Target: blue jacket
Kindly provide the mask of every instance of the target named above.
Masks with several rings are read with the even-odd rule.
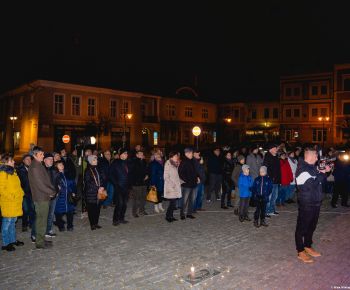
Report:
[[[150,184],[152,186],[156,186],[158,192],[164,192],[164,165],[160,164],[158,161],[154,160],[150,163],[150,171],[151,175]]]
[[[130,169],[129,165],[128,160],[124,160],[118,159],[114,161],[113,162],[110,167],[110,180],[113,184],[116,190],[117,189],[124,190],[128,190],[130,186],[129,173],[129,169]]]
[[[249,175],[247,176],[242,173],[244,172],[242,172],[239,177],[238,184],[240,196],[242,198],[246,198],[251,196],[251,188],[253,184],[253,180],[251,176]]]
[[[273,186],[272,181],[268,176],[257,176],[259,177],[255,178],[252,188],[252,197],[256,199],[257,198],[261,197],[265,199],[265,201],[268,201],[269,197],[270,193],[271,194]]]
[[[60,187],[60,189],[58,193],[58,197],[56,202],[55,213],[60,214],[61,214],[69,212],[73,212],[75,208],[73,204],[69,203],[68,199],[68,195],[72,193],[77,193],[76,188],[76,186],[74,180],[68,179],[67,179],[63,173],[59,172],[56,176],[55,184],[57,188]]]

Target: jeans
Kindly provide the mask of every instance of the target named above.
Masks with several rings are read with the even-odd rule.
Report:
[[[287,192],[288,196],[287,195],[286,200],[293,200],[294,198],[295,191],[296,187],[295,184],[291,184],[291,186],[290,184]]]
[[[16,223],[17,217],[10,218],[4,217],[2,219],[2,226],[1,230],[2,234],[2,238],[3,246],[6,246],[12,243],[16,242]]]
[[[31,236],[34,237],[35,237],[35,209],[33,200],[30,198],[32,197],[24,196],[23,201],[23,208],[22,227],[23,227],[31,226]]]
[[[317,225],[320,211],[320,206],[314,206],[316,207],[311,207],[299,208],[298,211],[297,224],[296,228],[295,235],[296,248],[298,252],[302,252],[304,250],[304,246],[310,248],[313,242],[312,238]]]
[[[277,210],[275,208],[279,190],[279,184],[273,184],[272,192],[269,197],[269,203],[268,201],[267,206],[266,213],[269,214],[273,213]]]
[[[102,202],[102,206],[107,206],[111,205],[113,200],[114,194],[114,187],[112,183],[108,182],[106,188],[107,193],[108,195],[107,199]]]
[[[212,192],[216,193],[215,194],[215,198],[218,199],[219,199],[220,195],[219,194],[221,189],[222,181],[222,175],[220,174],[216,174],[210,173],[209,176],[209,189],[207,193],[207,200],[211,200]]]
[[[185,211],[187,215],[192,215],[193,209],[194,198],[194,193],[196,189],[197,188],[191,188],[181,187],[182,192],[182,196],[183,200],[182,206],[180,214],[181,216],[185,216]],[[186,210],[187,208],[187,212]]]
[[[239,208],[240,206],[239,212],[239,216],[242,217],[248,217],[248,213],[249,205],[250,198],[248,197],[241,197],[240,200]]]
[[[113,222],[123,221],[125,219],[125,215],[127,207],[128,197],[129,199],[129,194],[128,190],[120,187],[118,188],[117,188],[115,197],[116,205],[114,211],[113,218]]]
[[[47,226],[46,233],[48,234],[53,231],[52,229],[54,218],[54,214],[57,200],[57,196],[55,199],[51,200],[50,199],[49,206],[49,210],[47,220]]]
[[[288,199],[289,193],[289,185],[281,185],[278,193],[278,196],[276,200],[276,204],[280,205],[284,205],[285,201]]]
[[[41,202],[34,202],[35,205],[36,215],[35,225],[36,229],[36,246],[41,247],[43,247],[45,242],[45,233],[47,233],[47,226],[49,207],[49,203],[48,201],[45,201]]]
[[[257,221],[258,221],[260,217],[260,220],[261,222],[265,220],[266,205],[266,201],[264,197],[260,196],[257,196],[256,199],[256,210],[254,214],[254,220]]]
[[[171,218],[175,217],[173,215],[174,210],[176,206],[176,199],[169,199],[169,203],[166,214],[166,218]]]
[[[146,212],[145,211],[145,207],[147,192],[147,187],[145,186],[134,186],[132,187],[133,199],[133,206],[132,210],[133,214],[142,213]]]
[[[204,185],[203,183],[199,183],[197,186],[197,190],[196,191],[197,193],[194,205],[194,210],[201,209],[202,207],[203,198],[204,190]]]

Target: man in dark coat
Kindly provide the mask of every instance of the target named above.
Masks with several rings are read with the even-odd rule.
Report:
[[[202,207],[203,196],[204,192],[204,185],[206,181],[206,175],[203,158],[199,155],[202,153],[198,150],[197,149],[194,153],[194,162],[197,174],[199,177],[200,183],[198,183],[196,190],[196,198],[194,204],[194,212],[204,210]]]
[[[35,206],[36,214],[36,248],[43,248],[50,247],[51,243],[45,241],[45,236],[47,224],[47,220],[49,208],[49,201],[56,196],[56,191],[50,180],[50,176],[45,168],[42,163],[44,156],[43,150],[39,147],[35,146],[33,149],[33,159],[30,166],[28,170],[28,176],[32,195]]]
[[[131,163],[130,174],[130,178],[132,187],[133,201],[133,206],[132,210],[133,216],[137,218],[139,215],[146,215],[145,208],[147,190],[147,186],[149,178],[149,174],[147,164],[143,151],[137,151],[136,154]]]
[[[220,148],[215,148],[212,155],[208,158],[208,162],[209,184],[209,189],[207,193],[207,202],[210,202],[211,200],[212,193],[214,192],[216,200],[220,200],[220,196],[219,194],[221,189],[222,183],[222,175],[223,161],[221,157],[220,156]]]
[[[114,161],[110,169],[110,178],[114,186],[115,190],[115,203],[116,205],[114,210],[113,219],[113,225],[117,226],[121,223],[125,224],[129,222],[125,220],[125,214],[127,207],[127,201],[128,203],[130,185],[129,178],[129,166],[127,158],[128,158],[128,153],[127,149],[123,148],[119,151],[120,158]]]
[[[280,184],[281,184],[281,171],[279,157],[278,159],[277,152],[278,148],[276,144],[272,143],[268,145],[268,151],[264,157],[263,164],[263,165],[267,167],[267,171],[268,175],[271,179],[273,184],[272,192],[270,196],[266,211],[266,216],[269,217],[272,215],[278,215],[278,212],[276,212],[276,201],[278,197]]]
[[[110,171],[112,164],[114,160],[112,157],[111,151],[109,150],[105,150],[103,154],[103,158],[98,162],[98,166],[105,177],[105,183],[107,187],[106,188],[108,196],[106,200],[102,202],[102,206],[105,208],[111,205],[113,201],[114,197],[114,187],[111,181],[110,176]]]
[[[333,174],[334,176],[334,190],[333,192],[331,204],[333,208],[337,208],[337,202],[340,194],[341,198],[341,205],[345,207],[349,207],[348,202],[348,193],[350,186],[349,187],[350,167],[347,161],[340,160],[339,157],[335,163]]]
[[[32,157],[28,154],[27,154],[22,157],[22,162],[18,168],[17,167],[17,172],[21,182],[21,186],[25,194],[23,201],[23,208],[22,227],[22,231],[26,233],[28,225],[31,227],[31,237],[32,241],[35,241],[35,210],[30,187],[28,176],[28,170],[30,165],[32,161]]]
[[[193,211],[194,194],[198,183],[200,182],[195,166],[195,162],[193,158],[193,150],[190,148],[184,148],[185,155],[180,164],[178,170],[180,179],[183,181],[181,187],[183,202],[180,215],[183,221],[186,217],[193,219],[196,218],[192,215]]]
[[[66,150],[63,148],[60,149],[61,160],[63,160],[64,164],[65,171],[64,172],[67,179],[71,180],[75,180],[77,174],[75,165],[73,161],[67,154]]]
[[[316,251],[311,247],[313,242],[313,234],[316,228],[318,221],[323,194],[323,185],[326,180],[326,174],[324,174],[332,169],[328,166],[323,170],[318,170],[315,164],[318,158],[316,150],[313,147],[305,148],[304,155],[304,159],[299,162],[296,174],[296,182],[298,190],[298,213],[297,224],[295,234],[296,249],[297,249],[299,259],[306,263],[312,263],[313,261],[311,257],[318,257],[322,255]]]

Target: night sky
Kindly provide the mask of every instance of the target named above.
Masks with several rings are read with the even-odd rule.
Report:
[[[137,91],[162,95],[174,96],[177,88],[184,85],[194,86],[196,82],[200,99],[221,102],[246,100],[258,100],[277,99],[279,95],[279,76],[285,74],[319,71],[331,69],[334,63],[350,62],[350,24],[347,6],[333,4],[341,1],[325,1],[328,5],[310,1],[291,1],[289,5],[284,1],[249,1],[245,4],[234,4],[241,1],[225,1],[225,5],[213,0],[211,5],[201,3],[180,5],[177,1],[169,2],[139,1],[144,4],[109,6],[84,6],[18,7],[2,9],[1,22],[1,66],[0,91],[4,91],[24,82],[38,78]]]

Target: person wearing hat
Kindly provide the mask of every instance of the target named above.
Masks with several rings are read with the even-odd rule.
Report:
[[[254,226],[258,228],[258,227],[263,226],[269,226],[265,221],[265,217],[266,205],[272,190],[272,183],[271,179],[267,175],[267,169],[265,166],[261,166],[259,170],[259,175],[254,181],[252,188],[252,197],[255,201],[256,205],[256,210],[254,214]],[[260,223],[258,222],[260,218]]]
[[[251,153],[247,156],[246,160],[246,164],[250,166],[250,174],[252,177],[254,181],[259,175],[259,170],[262,165],[263,161],[263,160],[259,153],[259,149],[257,146],[253,146],[251,150]]]
[[[273,187],[272,192],[269,198],[269,203],[268,201],[266,212],[266,216],[269,217],[272,215],[278,215],[278,212],[276,210],[276,200],[278,196],[279,192],[279,189],[281,181],[281,172],[280,163],[279,159],[277,155],[278,147],[275,143],[270,143],[267,148],[268,152],[264,155],[263,165],[267,167],[267,175],[271,178],[273,183]]]
[[[239,177],[242,171],[242,167],[245,163],[245,157],[242,155],[238,155],[237,160],[237,162],[234,167],[231,178],[235,187],[234,194],[233,193],[234,199],[234,213],[235,215],[239,215],[239,201],[240,197],[238,179],[239,181]]]
[[[57,194],[59,190],[58,188],[54,188],[56,189],[56,193],[55,197],[50,200],[49,205],[49,210],[47,222],[47,228],[45,237],[47,238],[51,238],[56,236],[56,235],[53,230],[54,216],[55,209],[57,200]],[[54,159],[54,154],[49,153],[45,153],[44,156],[43,163],[46,169],[49,174],[51,183],[54,187],[56,178],[57,172],[54,166],[53,167]]]
[[[195,217],[192,215],[193,211],[193,205],[195,197],[195,191],[197,186],[200,182],[199,176],[197,173],[196,168],[193,157],[193,148],[185,148],[184,152],[185,155],[180,164],[178,170],[180,179],[184,182],[181,185],[181,191],[183,200],[180,214],[182,221],[186,218],[194,219]]]
[[[120,159],[115,160],[112,164],[110,168],[110,178],[115,190],[114,200],[116,205],[114,210],[113,217],[113,225],[117,227],[120,223],[125,224],[129,222],[125,220],[125,215],[127,208],[127,202],[128,202],[130,186],[131,186],[129,174],[128,151],[126,148],[120,148],[119,153]]]
[[[31,238],[34,243],[35,239],[35,210],[30,187],[28,176],[28,170],[30,165],[32,161],[32,156],[28,154],[25,154],[22,159],[22,163],[17,167],[17,173],[19,177],[21,182],[21,186],[25,194],[23,200],[23,206],[22,227],[22,231],[25,232],[28,230],[28,224],[31,228]]]
[[[249,221],[250,221],[250,219],[248,215],[249,202],[251,195],[251,188],[253,184],[253,180],[249,174],[249,169],[250,169],[248,165],[244,164],[243,166],[242,164],[242,171],[239,177],[238,184],[240,196],[239,213],[239,219],[242,223],[244,220]]]
[[[98,157],[95,155],[89,155],[87,158],[88,164],[86,169],[84,173],[84,188],[83,190],[84,194],[84,198],[86,202],[87,211],[91,229],[92,230],[100,229],[99,220],[101,206],[101,202],[98,199],[98,192],[105,189],[105,178],[103,175],[103,173],[98,166]]]

